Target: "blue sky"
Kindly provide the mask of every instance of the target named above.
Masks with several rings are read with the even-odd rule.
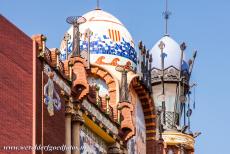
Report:
[[[230,88],[229,78],[230,72],[228,67],[230,67],[230,52],[228,48],[230,33],[230,0],[192,0],[188,1],[182,0],[169,0],[169,9],[172,13],[169,23],[169,34],[179,43],[185,41],[188,47],[186,51],[187,58],[190,58],[194,49],[198,49],[198,56],[194,68],[192,80],[198,84],[196,91],[196,109],[193,113],[192,120],[192,130],[199,130],[203,134],[196,139],[196,154],[224,154],[226,150],[230,147],[230,142],[226,141],[230,138],[230,126],[228,117],[230,112],[230,101],[226,98],[230,93],[229,86]],[[33,34],[42,33],[48,37],[48,47],[59,47],[60,42],[69,26],[65,21],[67,16],[76,15],[81,15],[95,8],[96,4],[96,0],[64,0],[66,1],[42,0],[37,1],[23,0],[18,1],[8,0],[0,0],[0,12],[7,18],[25,32],[27,35],[32,36]],[[163,36],[164,30],[164,22],[162,17],[162,13],[164,8],[164,1],[160,0],[117,0],[111,1],[101,0],[101,8],[106,11],[111,13],[123,22],[133,37],[136,43],[142,39],[149,49]]]

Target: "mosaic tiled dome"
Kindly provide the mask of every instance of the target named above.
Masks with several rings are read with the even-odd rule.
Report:
[[[87,50],[88,44],[88,40],[85,34],[88,28],[92,31],[90,39],[90,63],[93,64],[107,65],[111,65],[115,66],[116,64],[123,65],[130,64],[134,68],[136,67],[137,59],[137,54],[134,48],[134,43],[132,38],[129,32],[124,26],[117,18],[110,14],[100,9],[96,9],[85,14],[83,16],[86,20],[86,22],[80,25],[81,38],[80,45],[80,50]],[[63,41],[60,48],[61,53],[60,57],[61,61],[66,59],[64,48],[65,46]],[[69,54],[71,52],[72,46],[72,39],[70,41],[68,47]],[[72,34],[73,29],[71,26],[68,32],[73,39]]]
[[[150,53],[151,53],[153,58],[152,63],[152,67],[154,68],[161,69],[161,51],[159,47],[160,42],[163,42],[165,45],[163,52],[164,54],[164,68],[168,68],[168,67],[172,66],[178,69],[178,70],[180,69],[180,65],[181,53],[180,45],[170,37],[166,35],[167,36],[162,37],[154,46],[151,50]],[[182,68],[183,70],[188,69],[188,65],[185,60],[185,53],[183,59]]]

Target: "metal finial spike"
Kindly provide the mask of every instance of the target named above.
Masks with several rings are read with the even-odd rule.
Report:
[[[152,54],[150,54],[150,57],[149,62],[151,63],[153,59],[152,58]]]
[[[147,50],[146,54],[146,58],[149,58],[149,50]]]
[[[191,60],[189,64],[190,64],[189,67],[189,71],[190,77],[192,72],[192,71],[195,60],[197,55],[197,51],[196,50],[193,54],[193,58]]]
[[[140,51],[143,47],[143,44],[141,40],[138,45]]]
[[[193,54],[193,57],[196,58],[197,53],[197,49]]]
[[[186,45],[184,41],[180,46],[181,50],[184,51],[185,50],[187,46]]]
[[[163,13],[165,21],[165,35],[168,35],[168,20],[171,14],[170,10],[169,12],[168,9],[168,0],[166,0],[166,4],[164,5],[166,5],[165,10]]]
[[[165,48],[165,44],[162,40],[158,46],[161,50],[161,51]]]
[[[146,53],[146,48],[144,44],[143,47],[141,51],[142,55],[145,55]]]
[[[100,10],[100,0],[97,0],[97,3],[96,10]]]

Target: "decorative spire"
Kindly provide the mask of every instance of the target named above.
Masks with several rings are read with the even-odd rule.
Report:
[[[97,0],[97,3],[96,10],[100,10],[100,0]]]
[[[162,71],[161,78],[162,89],[162,93],[159,98],[159,99],[162,103],[163,117],[163,122],[165,125],[166,121],[166,117],[165,112],[166,112],[165,97],[165,91],[164,76],[164,53],[163,51],[165,47],[165,44],[162,40],[158,46],[161,51],[161,73]]]
[[[148,49],[146,49],[145,45],[144,45],[141,40],[138,45],[141,55],[140,54],[138,63],[140,68],[139,72],[140,74],[140,78],[142,82],[146,87],[147,89],[148,87],[149,92],[152,92],[151,79],[151,71],[152,65],[151,67],[152,61],[152,54],[150,54]]]
[[[166,4],[165,9],[165,11],[163,13],[165,21],[165,35],[168,35],[168,21],[169,17],[171,14],[170,10],[169,12],[168,9],[168,0],[165,0],[166,2],[165,6]]]
[[[130,66],[122,65],[117,65],[115,69],[117,69],[115,70],[122,73],[121,80],[120,95],[120,102],[127,102],[129,101],[128,98],[129,97],[128,94],[129,96],[128,91],[128,87],[127,78],[127,74],[132,68]]]

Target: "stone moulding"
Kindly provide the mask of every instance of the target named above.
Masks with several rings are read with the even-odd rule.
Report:
[[[83,100],[82,104],[82,108],[83,106],[85,110],[94,117],[95,117],[95,122],[96,120],[101,122],[106,128],[110,130],[113,134],[118,135],[118,129],[115,124],[114,124],[107,118],[97,109],[96,108],[94,105],[85,100]]]
[[[49,71],[49,70],[53,72],[54,74],[53,81],[62,89],[69,95],[71,94],[71,90],[70,86],[66,83],[65,84],[64,80],[60,78],[58,74],[47,64],[45,62],[44,67],[44,72],[48,77]]]
[[[172,66],[169,67],[164,69],[164,81],[167,82],[178,82],[180,79],[180,71],[176,68]],[[156,84],[161,82],[162,71],[160,69],[154,68],[151,71],[151,82],[152,84]],[[184,78],[183,82],[186,84],[188,84],[189,76],[187,71],[183,71],[181,75]]]
[[[194,139],[192,136],[186,134],[175,132],[164,132],[162,135],[164,142],[168,145],[179,145],[179,144],[183,145],[189,149],[194,149],[195,140]]]

